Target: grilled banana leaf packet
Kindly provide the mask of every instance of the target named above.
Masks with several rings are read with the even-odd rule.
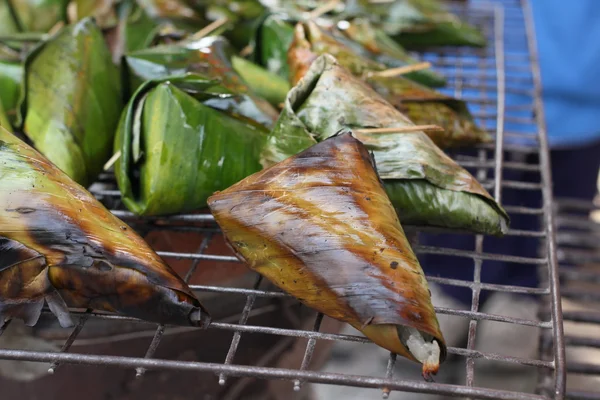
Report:
[[[11,318],[23,319],[30,327],[36,323],[46,302],[63,327],[73,326],[67,307],[88,308],[116,313],[158,323],[191,326],[207,326],[211,318],[181,278],[129,227],[108,211],[83,188],[77,184],[35,150],[4,129],[0,128],[0,225],[0,323]]]
[[[353,74],[368,83],[371,87],[414,122],[420,125],[437,124],[445,130],[428,132],[436,144],[442,148],[467,146],[491,141],[491,136],[477,127],[464,101],[449,97],[401,76],[388,76],[381,73],[385,67],[369,58],[363,56],[325,32],[312,21],[296,24],[294,35],[294,39],[289,49],[288,58],[292,84],[296,84],[304,75],[312,63],[321,54],[332,54],[339,63]]]
[[[343,128],[354,129],[357,136],[374,155],[379,174],[384,181],[386,191],[397,210],[404,224],[443,227],[501,236],[507,231],[509,223],[508,215],[476,180],[473,176],[457,164],[435,145],[429,137],[421,131],[406,133],[361,133],[360,129],[381,128],[404,128],[415,126],[411,121],[370,88],[337,63],[332,55],[322,55],[314,62],[302,80],[290,92],[280,117],[270,135],[261,158],[262,166],[268,167],[289,157],[333,135]]]
[[[273,101],[279,103],[283,101],[289,89],[288,83],[257,66],[251,65],[246,61],[236,56],[234,50],[225,38],[217,36],[210,36],[196,40],[192,39],[170,44],[161,45],[128,53],[125,60],[129,73],[130,91],[135,91],[144,81],[189,73],[196,73],[221,81],[222,85],[235,92],[245,94],[274,121],[277,117],[278,113],[268,101],[253,92],[252,87],[262,90],[261,94]]]
[[[70,177],[84,186],[89,185],[96,177],[110,156],[116,128],[122,107],[121,88],[118,69],[112,62],[111,55],[100,31],[91,18],[86,18],[75,24],[67,26],[47,41],[40,44],[26,59],[20,106],[19,126],[34,144],[35,148]]]
[[[463,21],[454,14],[450,13],[439,0],[396,0],[388,2],[377,2],[366,0],[348,0],[342,14],[349,19],[367,16],[374,25],[380,27],[384,32],[406,48],[415,49],[434,46],[462,46],[485,47],[487,42],[482,33],[475,27]]]
[[[122,155],[115,165],[115,173],[124,204],[133,212],[139,215],[162,215],[195,210],[206,206],[206,200],[216,190],[220,190],[261,169],[260,154],[268,135],[268,127],[272,122],[269,116],[264,114],[247,95],[233,93],[216,81],[194,74],[189,74],[148,81],[137,90],[126,107],[117,131],[114,150]]]
[[[305,304],[333,318],[349,323],[381,347],[423,364],[423,376],[427,379],[436,373],[446,354],[446,349],[422,269],[408,242],[395,212],[376,173],[372,158],[362,143],[346,132],[325,140],[300,153],[251,176],[209,198],[209,207],[235,254],[251,268]]]
[[[379,29],[374,28],[366,19],[355,19],[351,22],[343,20],[336,23],[332,20],[321,20],[328,27],[318,33],[329,46],[347,47],[353,58],[360,58],[359,62],[366,63],[369,70],[376,71],[405,66],[421,62],[409,55],[405,50]],[[275,74],[289,80],[290,74],[287,58],[287,52],[294,39],[294,21],[290,16],[279,14],[267,14],[257,21],[251,44],[253,60]],[[429,70],[422,70],[406,74],[407,78],[432,87],[444,86],[445,82],[444,78],[438,74]]]

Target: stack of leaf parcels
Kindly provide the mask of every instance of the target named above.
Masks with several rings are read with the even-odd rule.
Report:
[[[194,1],[124,0],[93,2],[61,0],[10,0],[0,3],[0,321],[16,317],[34,325],[46,303],[63,326],[71,325],[68,307],[91,308],[167,324],[207,326],[211,319],[185,282],[137,235],[85,191],[104,170],[114,170],[123,205],[138,216],[157,216],[197,211],[208,206],[236,255],[250,267],[305,304],[329,316],[351,324],[378,345],[422,364],[423,377],[430,379],[446,356],[446,348],[423,273],[400,224],[431,226],[501,236],[509,229],[508,215],[483,187],[440,149],[489,143],[491,136],[478,127],[464,102],[436,91],[447,80],[406,50],[435,46],[486,46],[479,30],[445,10],[437,0],[395,0],[381,4],[365,0],[348,0],[322,12],[322,2],[239,0]]]

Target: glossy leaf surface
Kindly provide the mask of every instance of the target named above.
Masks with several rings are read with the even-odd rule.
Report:
[[[445,355],[444,342],[432,304],[423,272],[406,238],[394,209],[385,193],[367,149],[347,132],[325,140],[300,153],[251,176],[210,198],[209,207],[238,257],[250,267],[305,304],[331,317],[349,323],[379,345],[391,351],[416,360],[401,339],[401,328],[408,326],[416,329],[442,347],[441,361]],[[423,367],[424,371],[437,372],[437,365]]]
[[[111,60],[111,56],[100,31],[90,18],[67,27],[35,49],[28,57],[25,63],[25,76],[21,106],[21,117],[24,131],[38,150],[74,180],[85,186],[94,180],[110,156],[115,131],[122,107],[119,73]]]
[[[191,72],[203,75],[211,79],[218,79],[223,86],[237,93],[247,94],[266,117],[261,123],[266,123],[267,118],[273,122],[277,117],[277,112],[266,100],[255,95],[233,67],[231,60],[234,55],[234,51],[225,38],[216,36],[189,41],[183,41],[178,43],[158,46],[129,53],[125,59],[131,76],[130,81],[131,90],[135,90],[146,80],[163,78],[174,75],[179,75]],[[247,71],[247,81],[254,79],[253,71]]]
[[[0,321],[12,317],[24,319],[29,325],[35,324],[45,300],[63,327],[72,324],[66,307],[86,308],[114,312],[158,323],[200,326],[208,324],[210,318],[188,287],[149,247],[131,228],[115,217],[87,192],[37,152],[5,130],[0,129],[0,202],[3,206],[0,212]]]
[[[509,219],[504,211],[472,176],[441,151],[425,133],[419,131],[412,133],[364,133],[356,136],[374,153],[378,171],[404,224],[439,226],[497,235],[502,235],[508,229]],[[290,91],[281,115],[269,138],[261,159],[262,164],[266,167],[283,160],[333,135],[344,127],[349,129],[408,127],[415,125],[384,99],[338,64],[332,56],[326,55],[318,58],[298,85]]]
[[[124,204],[133,212],[143,215],[162,215],[193,210],[206,206],[206,200],[214,191],[223,189],[260,169],[259,157],[267,136],[267,128],[251,117],[259,114],[248,97],[244,95],[232,94],[216,82],[194,75],[189,75],[148,82],[138,89],[128,104],[118,129],[114,151],[121,151],[121,159],[114,165]]]

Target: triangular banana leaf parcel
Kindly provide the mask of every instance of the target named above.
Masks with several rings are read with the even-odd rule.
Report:
[[[133,230],[110,213],[82,187],[77,184],[33,149],[4,129],[0,128],[0,261],[0,323],[10,318],[20,318],[30,325],[36,324],[45,301],[64,327],[72,325],[67,307],[87,308],[118,313],[158,323],[199,326],[208,325],[210,318],[188,287]]]
[[[394,209],[389,200],[377,175],[372,159],[364,145],[347,132],[327,139],[298,154],[247,178],[229,188],[210,197],[209,207],[236,255],[250,267],[305,304],[333,318],[349,323],[380,346],[423,364],[423,376],[427,379],[438,370],[440,362],[444,361],[446,350],[423,272],[407,240]]]
[[[290,91],[281,115],[270,135],[261,158],[262,166],[267,167],[285,159],[333,135],[343,128],[355,129],[357,136],[374,154],[380,176],[384,181],[386,189],[404,224],[444,227],[494,235],[502,235],[508,230],[509,217],[472,175],[458,165],[436,146],[426,134],[420,131],[409,133],[360,133],[360,129],[381,128],[404,128],[415,126],[412,122],[370,88],[339,65],[331,55],[323,55],[315,61],[299,84]]]
[[[31,139],[35,148],[74,180],[85,186],[94,180],[110,156],[115,131],[122,107],[121,89],[118,70],[114,64],[101,32],[91,18],[86,18],[76,24],[65,27],[57,35],[42,43],[29,55],[25,63],[25,71],[20,109],[20,124],[25,134]]]
[[[443,147],[466,146],[491,141],[490,135],[478,128],[466,105],[463,101],[444,95],[404,77],[384,75],[384,66],[358,53],[327,33],[312,21],[296,24],[294,31],[294,39],[288,51],[288,62],[292,84],[296,84],[304,75],[315,59],[321,54],[331,54],[337,59],[338,63],[366,82],[383,97],[418,125],[437,124],[445,130],[428,133],[437,145]]]
[[[130,210],[140,215],[162,215],[194,210],[206,206],[206,200],[216,190],[221,190],[261,169],[259,158],[268,134],[266,124],[271,122],[248,96],[231,92],[216,81],[192,74],[147,81],[135,93],[126,107],[117,131],[115,142],[115,153],[120,151],[121,155],[115,166],[115,172],[124,203]]]

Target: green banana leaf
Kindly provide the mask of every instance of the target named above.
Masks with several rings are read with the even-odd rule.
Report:
[[[478,29],[460,19],[455,15],[447,11],[439,0],[397,0],[390,2],[378,3],[367,0],[348,0],[343,15],[348,19],[367,16],[371,21],[405,48],[420,48],[432,46],[462,46],[485,47],[487,43],[485,38]]]
[[[2,105],[10,121],[15,122],[17,105],[19,100],[21,83],[23,74],[23,68],[18,56],[19,55],[13,56],[9,54],[5,54],[0,47],[0,105]]]
[[[490,141],[491,137],[488,133],[479,129],[464,102],[441,94],[427,87],[401,76],[384,76],[377,74],[386,67],[370,59],[362,56],[327,34],[313,22],[309,21],[297,24],[294,31],[294,40],[290,46],[288,54],[288,62],[293,83],[298,82],[317,56],[323,54],[330,54],[336,57],[337,61],[354,75],[361,78],[383,97],[402,112],[408,116],[411,121],[419,125],[428,125],[433,124],[441,126],[445,130],[427,132],[437,145],[444,148],[471,145]]]
[[[9,1],[5,0],[0,3],[0,35],[9,35],[14,33],[19,32],[20,28],[17,22],[13,16],[13,10]]]
[[[66,22],[66,8],[69,0],[4,0],[12,9],[16,24],[21,32],[46,32],[56,24],[61,21]]]
[[[349,47],[356,53],[362,57],[376,61],[388,68],[394,68],[406,66],[420,62],[421,61],[412,56],[403,48],[384,32],[380,29],[376,28],[365,18],[357,18],[351,21],[353,22],[341,21],[331,31],[335,38],[343,44]],[[404,77],[430,87],[440,87],[445,86],[446,82],[443,76],[433,71],[426,69],[405,74]]]
[[[209,16],[211,20],[216,20],[220,18],[227,18],[228,22],[222,35],[226,37],[235,48],[241,49],[247,45],[254,30],[254,26],[255,20],[261,16],[266,10],[264,5],[258,0],[196,0],[194,4],[203,14],[207,19]]]
[[[91,19],[87,18],[75,24],[67,26],[49,40],[41,43],[25,60],[25,72],[21,96],[18,125],[31,140],[36,148],[70,177],[82,185],[91,184],[110,156],[115,131],[122,107],[119,73],[111,60],[111,56],[100,31]]]
[[[508,230],[509,219],[505,212],[473,177],[438,148],[425,133],[420,131],[409,133],[361,133],[359,129],[372,128],[406,128],[414,125],[411,121],[366,85],[340,66],[331,55],[322,55],[315,61],[299,84],[290,91],[281,115],[270,135],[261,156],[261,163],[265,168],[293,155],[335,134],[342,129],[353,129],[356,136],[373,152],[379,174],[383,180],[387,192],[398,212],[401,221],[405,224],[444,227],[502,236]]]
[[[134,92],[144,81],[192,72],[197,73],[212,79],[217,79],[221,81],[222,85],[236,93],[243,93],[251,97],[257,109],[261,110],[261,116],[256,116],[256,120],[265,125],[270,127],[279,115],[269,102],[253,93],[245,82],[252,80],[255,76],[250,71],[246,71],[248,77],[244,80],[236,71],[230,62],[235,52],[226,39],[218,36],[209,36],[198,40],[182,41],[177,43],[157,46],[129,53],[125,58],[125,63],[128,69],[130,93]]]
[[[294,37],[294,30],[292,25],[282,17],[277,15],[266,14],[256,22],[255,29],[251,39],[250,45],[253,49],[252,58],[254,62],[264,67],[269,71],[289,81],[289,69],[287,61],[287,53]]]
[[[2,105],[1,101],[0,103],[0,126],[12,133],[12,127]]]
[[[215,191],[224,189],[251,174],[261,169],[259,158],[269,130],[252,118],[257,112],[248,112],[254,103],[247,95],[233,93],[216,81],[192,74],[148,81],[139,88],[129,102],[121,118],[115,141],[115,152],[120,152],[121,156],[115,165],[115,171],[124,204],[133,212],[140,215],[162,215],[194,210],[206,206],[207,199]]]
[[[118,29],[123,47],[121,54],[146,48],[150,46],[160,27],[160,26],[151,19],[142,8],[131,2],[126,2],[118,10]]]
[[[278,105],[284,102],[290,87],[289,83],[281,77],[270,72],[258,65],[241,57],[232,56],[231,61],[233,69],[237,72],[253,91],[259,96],[265,99],[274,105]]]

